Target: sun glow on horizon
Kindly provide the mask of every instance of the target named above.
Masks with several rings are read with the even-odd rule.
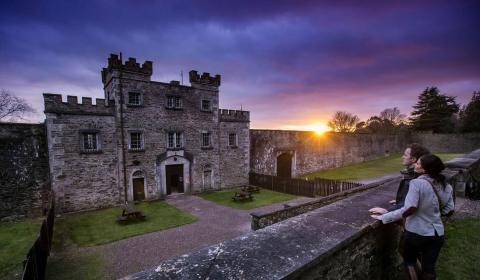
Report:
[[[326,124],[322,123],[318,123],[311,126],[313,131],[318,135],[321,135],[325,133],[325,132],[329,132],[331,130]]]
[[[331,129],[324,123],[312,123],[314,124],[302,125],[286,125],[282,127],[282,129],[293,130],[308,131],[312,131],[317,135],[322,135],[327,132],[331,131]]]

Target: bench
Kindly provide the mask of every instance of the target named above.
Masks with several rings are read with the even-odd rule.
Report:
[[[146,217],[143,213],[143,212],[136,209],[135,208],[131,202],[127,202],[121,207],[122,209],[122,214],[118,216],[117,217],[117,221],[120,222],[124,222],[140,220],[144,220]]]
[[[241,191],[239,192],[235,192],[234,196],[232,198],[233,201],[252,201],[253,199],[253,195],[249,192],[245,191]]]

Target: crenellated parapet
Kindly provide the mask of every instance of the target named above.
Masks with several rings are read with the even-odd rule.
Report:
[[[249,116],[249,111],[237,110],[219,109],[219,118],[221,122],[248,122],[250,121]]]
[[[153,74],[153,61],[146,61],[141,65],[137,62],[135,58],[129,58],[124,64],[120,57],[116,54],[111,54],[108,59],[108,63],[107,67],[102,69],[102,82],[105,83],[109,80],[108,78],[108,74],[112,74],[115,70],[122,71],[149,77]]]
[[[213,77],[211,77],[209,73],[205,72],[201,75],[199,75],[197,71],[193,70],[192,69],[189,73],[189,79],[192,86],[197,85],[204,85],[216,87],[219,87],[221,83],[221,75],[218,75],[218,74]]]
[[[62,102],[62,95],[58,94],[44,93],[43,95],[44,99],[45,113],[69,114],[76,115],[114,115],[114,101],[110,100],[107,104],[105,100],[106,99],[96,98],[96,103],[94,106],[92,103],[92,98],[83,96],[79,105],[77,96],[67,96],[67,102]]]

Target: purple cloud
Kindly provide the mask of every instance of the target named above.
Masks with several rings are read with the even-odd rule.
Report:
[[[336,110],[346,110],[366,118],[388,107],[398,107],[404,112],[409,112],[419,93],[427,86],[437,86],[445,93],[456,96],[461,103],[468,102],[473,91],[480,89],[478,18],[480,7],[479,1],[404,1],[400,2],[372,1],[359,5],[357,1],[337,1],[333,3],[317,3],[320,1],[170,1],[5,1],[0,4],[0,59],[3,65],[0,69],[0,86],[29,100],[39,112],[44,109],[40,93],[49,91],[67,94],[103,97],[99,71],[105,64],[109,53],[122,51],[125,57],[136,57],[138,61],[150,60],[154,62],[154,79],[162,81],[180,80],[180,71],[186,73],[192,69],[222,75],[221,106],[227,108],[240,108],[252,111],[252,127],[280,128],[286,125],[302,125],[315,120],[324,121]],[[39,121],[44,117],[40,114],[34,119]]]

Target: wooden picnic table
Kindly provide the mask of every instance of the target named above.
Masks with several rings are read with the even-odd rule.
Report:
[[[260,192],[260,188],[258,186],[248,185],[244,187],[243,186],[242,191],[243,191],[251,193],[258,193]]]
[[[121,207],[122,209],[122,214],[117,217],[117,221],[124,222],[136,220],[142,220],[146,217],[143,213],[142,211],[137,210],[134,206],[132,202],[127,202]]]
[[[253,195],[249,192],[241,190],[240,192],[235,192],[234,196],[232,198],[233,201],[240,201],[253,200]]]

